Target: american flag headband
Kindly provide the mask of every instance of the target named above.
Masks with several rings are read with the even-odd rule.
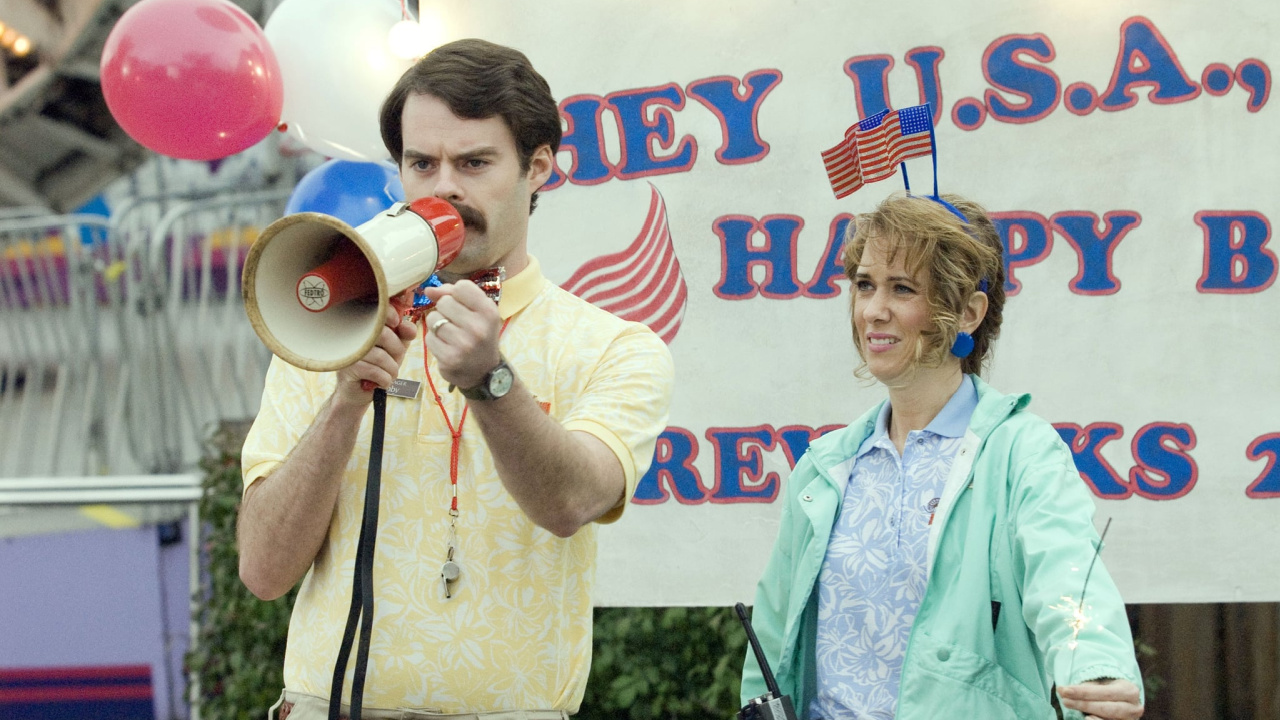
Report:
[[[905,188],[911,195],[905,160],[928,155],[932,157],[934,186],[932,195],[919,196],[938,203],[967,224],[969,220],[959,211],[939,196],[937,180],[937,157],[931,104],[926,104],[894,110],[886,109],[857,122],[848,128],[842,141],[821,154],[836,199],[847,197],[864,185],[891,177],[900,165]]]

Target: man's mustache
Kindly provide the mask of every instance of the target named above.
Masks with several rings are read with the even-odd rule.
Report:
[[[487,223],[485,217],[477,210],[467,205],[450,201],[450,203],[457,211],[461,217],[465,226],[482,233],[487,230]]]

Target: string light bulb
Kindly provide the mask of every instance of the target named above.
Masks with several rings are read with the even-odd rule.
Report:
[[[416,60],[444,42],[444,26],[438,14],[432,9],[420,6],[420,20],[414,20],[405,13],[405,18],[392,26],[388,34],[388,43],[391,53],[397,57],[408,60]]]
[[[30,39],[21,33],[15,28],[0,21],[0,46],[8,50],[16,57],[25,57],[32,49],[32,43]]]

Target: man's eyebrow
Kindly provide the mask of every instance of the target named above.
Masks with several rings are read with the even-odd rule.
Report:
[[[499,154],[498,148],[491,146],[486,146],[477,148],[458,154],[459,159],[464,161],[475,158],[486,158],[495,156]]]
[[[493,146],[483,146],[461,153],[456,156],[457,160],[465,162],[465,161],[478,158],[488,158],[496,156],[499,154],[498,148]],[[415,161],[420,160],[425,160],[434,161],[438,159],[435,156],[411,149],[405,149],[402,153],[403,159]]]

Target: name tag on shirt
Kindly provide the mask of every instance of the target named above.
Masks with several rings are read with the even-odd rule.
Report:
[[[388,396],[410,399],[416,399],[420,388],[421,382],[404,379],[396,379],[387,391]]]

